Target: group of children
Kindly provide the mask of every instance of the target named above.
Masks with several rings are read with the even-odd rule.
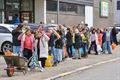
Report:
[[[103,29],[105,30],[92,28],[90,30],[87,26],[81,27],[77,26],[71,27],[64,27],[63,25],[59,25],[55,28],[50,27],[48,30],[48,32],[45,32],[43,27],[39,27],[38,30],[37,30],[33,32],[26,24],[27,23],[22,23],[21,25],[20,23],[16,29],[12,31],[13,39],[13,53],[16,54],[22,54],[26,58],[31,61],[29,66],[28,64],[29,69],[30,68],[34,65],[35,67],[35,61],[37,66],[37,62],[39,67],[45,68],[45,62],[49,55],[53,56],[53,66],[57,66],[57,64],[63,61],[67,58],[72,59],[81,59],[81,57],[87,58],[89,53],[90,54],[91,54],[91,50],[95,50],[96,53],[95,54],[97,55],[102,52],[104,53],[108,52],[110,54],[112,53],[111,44],[114,40],[111,40],[112,34],[110,30],[108,29]],[[34,59],[35,59],[37,60],[33,60]],[[32,63],[33,65],[31,65]]]

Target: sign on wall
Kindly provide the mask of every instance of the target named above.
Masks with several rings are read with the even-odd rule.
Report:
[[[100,16],[103,17],[108,17],[109,15],[109,3],[104,1],[101,1],[100,4]]]

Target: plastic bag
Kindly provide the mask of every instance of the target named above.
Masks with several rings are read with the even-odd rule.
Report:
[[[97,45],[97,51],[100,51],[98,52],[102,51],[102,49],[100,45]]]
[[[53,59],[53,57],[52,56],[48,56],[48,57],[45,64],[46,67],[52,67],[53,63],[52,65]]]
[[[117,45],[113,42],[112,41],[112,46],[111,44],[112,49],[115,49]]]

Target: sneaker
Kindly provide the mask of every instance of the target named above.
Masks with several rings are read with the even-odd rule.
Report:
[[[28,68],[27,67],[27,71],[30,71],[32,69]]]
[[[46,70],[44,68],[40,68],[40,71],[43,72]]]
[[[66,58],[66,60],[72,60],[72,58]]]

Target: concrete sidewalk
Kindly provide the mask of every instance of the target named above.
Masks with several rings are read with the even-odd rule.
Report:
[[[15,72],[14,76],[12,77],[7,77],[6,73],[3,69],[7,66],[6,65],[4,61],[3,57],[0,57],[0,80],[44,80],[51,77],[67,72],[74,70],[78,68],[80,68],[90,65],[95,64],[99,62],[105,61],[117,58],[120,58],[120,46],[118,46],[113,52],[113,54],[101,54],[97,56],[98,55],[88,55],[90,56],[86,59],[76,60],[66,60],[58,65],[57,67],[46,68],[45,71],[46,72],[28,72],[24,77],[23,73],[19,72]]]

